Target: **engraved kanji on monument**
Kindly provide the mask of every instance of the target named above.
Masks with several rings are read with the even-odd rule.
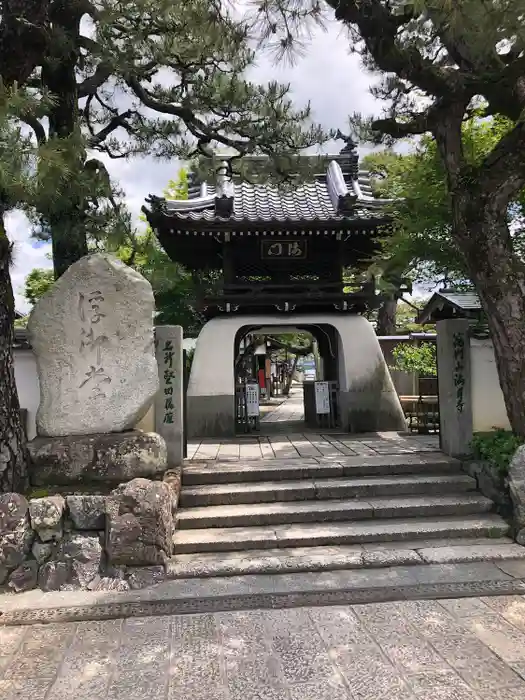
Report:
[[[29,337],[37,362],[40,390],[40,403],[37,415],[37,431],[40,436],[51,436],[116,432],[133,428],[151,406],[159,386],[157,364],[155,356],[153,324],[155,306],[151,285],[144,277],[112,255],[97,253],[85,257],[72,265],[33,309],[28,324]]]
[[[159,377],[160,389],[157,395],[155,412],[156,420],[156,432],[160,434],[166,442],[168,454],[168,463],[170,467],[180,465],[183,460],[183,330],[181,326],[157,326],[155,330],[157,359],[159,370]]]

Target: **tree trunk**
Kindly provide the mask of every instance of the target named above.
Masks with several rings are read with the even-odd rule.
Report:
[[[49,113],[49,137],[64,139],[69,142],[69,165],[71,169],[70,188],[62,193],[57,204],[46,217],[51,231],[52,247],[55,278],[59,277],[75,262],[88,253],[86,229],[87,204],[83,193],[85,186],[83,179],[85,156],[84,149],[74,141],[80,134],[76,69],[79,56],[78,39],[82,11],[78,9],[78,3],[63,0],[54,4],[51,17],[56,35],[50,57],[44,65],[42,71],[42,82],[53,96],[54,101]]]
[[[9,268],[11,256],[11,248],[4,227],[2,214],[0,211],[0,493],[11,491],[23,491],[27,485],[27,458],[25,432],[22,425],[18,395],[14,374],[13,348],[15,307]]]
[[[47,46],[47,38],[48,16],[50,0],[11,0],[0,4],[0,12],[2,19],[0,27],[0,75],[5,85],[10,86],[16,82],[19,87],[23,86],[35,68],[42,62]]]
[[[481,201],[468,191],[454,194],[453,201],[454,224],[458,243],[465,257],[470,276],[475,285],[486,315],[492,339],[501,388],[504,396],[508,417],[514,432],[525,438],[525,266],[514,252],[508,224],[506,204],[489,200]]]
[[[376,332],[377,336],[384,336],[395,335],[397,328],[396,324],[397,304],[397,299],[393,298],[394,299],[385,299],[379,308],[378,312]]]
[[[292,383],[293,381],[293,376],[295,372],[298,360],[298,355],[295,355],[292,366],[291,371],[288,377],[286,386],[283,390],[283,395],[288,396],[290,392]]]

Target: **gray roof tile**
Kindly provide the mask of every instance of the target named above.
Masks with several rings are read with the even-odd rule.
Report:
[[[251,184],[244,182],[234,184],[233,214],[226,218],[217,216],[213,198],[206,207],[177,209],[165,209],[166,214],[176,220],[209,222],[218,221],[286,222],[315,221],[337,221],[382,218],[381,200],[377,199],[373,202],[357,201],[356,209],[350,214],[342,215],[335,212],[325,179],[321,177],[310,182],[293,187],[281,188],[265,184]],[[367,174],[360,171],[359,176],[359,184],[364,195],[371,197],[372,192]],[[208,184],[207,191],[208,196],[215,194],[215,188]],[[190,201],[197,198],[200,193],[192,191]]]
[[[439,296],[446,300],[450,303],[462,309],[469,310],[477,310],[482,308],[480,300],[478,296],[475,292],[438,292]]]

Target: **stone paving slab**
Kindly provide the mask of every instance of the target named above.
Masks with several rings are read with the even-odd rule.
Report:
[[[163,615],[147,618],[0,628],[0,700],[71,700],[125,700],[375,700],[522,700],[525,696],[525,598],[519,595],[494,598],[467,598],[321,607],[306,607],[287,610],[259,610],[178,616]]]
[[[231,462],[251,460],[299,459],[338,460],[348,457],[360,457],[386,455],[410,456],[439,450],[439,435],[417,435],[395,432],[387,432],[368,434],[353,434],[333,432],[314,433],[310,431],[298,432],[286,432],[286,422],[271,424],[282,426],[283,430],[279,435],[240,435],[235,438],[217,440],[212,438],[196,439],[189,442],[186,463],[208,461],[227,461]]]

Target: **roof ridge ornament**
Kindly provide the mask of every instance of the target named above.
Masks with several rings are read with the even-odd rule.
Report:
[[[345,135],[338,128],[335,138],[337,140],[341,140],[346,143],[336,158],[342,169],[343,173],[350,177],[353,181],[358,178],[359,164],[359,156],[357,150],[357,143],[351,135]]]
[[[233,211],[234,197],[234,185],[231,173],[231,168],[227,161],[222,161],[216,172],[215,210],[217,216],[224,218],[230,217]]]
[[[332,160],[328,166],[326,177],[326,182],[329,195],[335,212],[340,215],[353,212],[358,198],[354,192],[350,192],[345,181],[342,170],[338,162]]]
[[[340,152],[341,154],[346,153],[355,153],[357,149],[357,144],[354,140],[351,135],[344,135],[339,128],[334,138],[337,140],[341,140],[345,142],[345,146],[343,148]]]

